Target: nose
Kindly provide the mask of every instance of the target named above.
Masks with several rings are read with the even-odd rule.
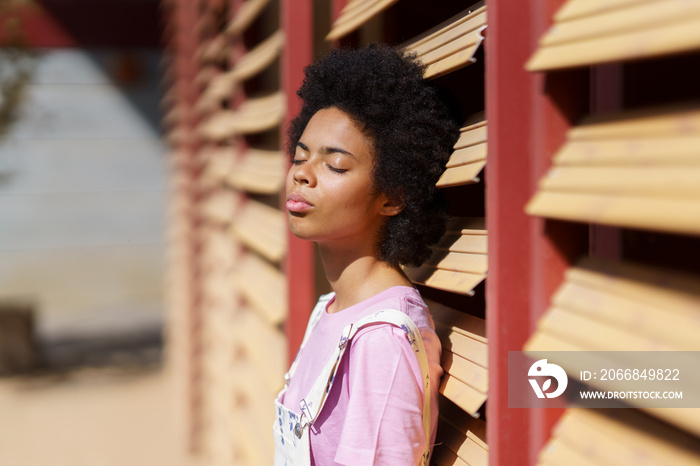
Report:
[[[309,185],[313,185],[315,182],[315,175],[313,171],[313,168],[308,160],[300,164],[291,166],[292,174],[295,184]]]

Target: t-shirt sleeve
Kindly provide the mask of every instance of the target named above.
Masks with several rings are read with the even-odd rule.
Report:
[[[386,324],[364,329],[356,335],[343,362],[347,371],[349,398],[347,411],[335,458],[336,463],[347,465],[416,465],[426,449],[426,438],[423,426],[422,415],[423,400],[422,377],[417,357],[402,329]]]

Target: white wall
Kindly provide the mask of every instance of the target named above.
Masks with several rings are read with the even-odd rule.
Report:
[[[60,49],[43,51],[37,59],[37,67],[20,109],[19,119],[0,142],[0,301],[25,297],[36,303],[39,314],[38,327],[43,335],[53,337],[68,333],[116,331],[157,323],[162,320],[162,276],[164,268],[165,152],[158,130],[158,53],[154,51],[121,52],[112,50],[90,51]]]

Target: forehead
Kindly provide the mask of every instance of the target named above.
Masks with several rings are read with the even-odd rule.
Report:
[[[366,155],[371,156],[373,152],[371,139],[361,130],[359,126],[348,114],[337,108],[333,107],[318,110],[309,121],[299,141],[310,148],[329,147],[335,147],[350,152],[356,156]]]

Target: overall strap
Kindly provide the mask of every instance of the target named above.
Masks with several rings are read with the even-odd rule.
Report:
[[[294,361],[285,375],[285,386],[286,386],[296,370],[299,355],[304,347],[310,335],[318,322],[328,303],[333,297],[335,293],[329,293],[321,296],[319,299],[311,313],[309,319],[302,342],[295,357]]]
[[[424,399],[422,419],[426,438],[426,451],[423,456],[423,464],[427,465],[429,460],[431,428],[431,395],[428,362],[421,335],[416,325],[406,314],[394,309],[384,309],[376,312],[359,320],[355,323],[345,327],[340,338],[339,343],[312,387],[308,395],[301,400],[300,405],[301,413],[300,420],[295,427],[295,433],[299,439],[309,434],[305,430],[315,422],[323,406],[332,387],[339,366],[348,344],[359,330],[369,325],[386,323],[401,328],[405,333],[418,358],[424,385]],[[304,458],[309,455],[309,451],[301,451],[300,453]],[[298,464],[309,464],[304,461]]]

